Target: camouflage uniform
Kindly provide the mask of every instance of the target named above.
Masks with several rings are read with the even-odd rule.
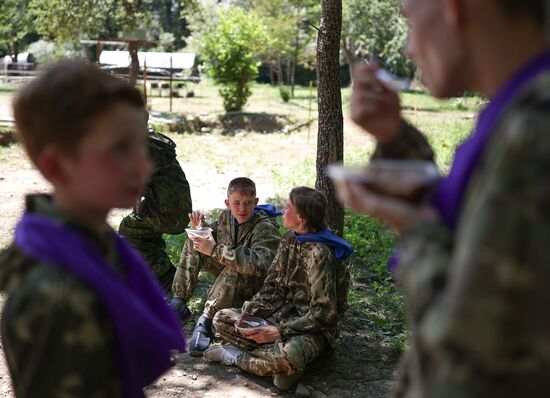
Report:
[[[147,144],[154,166],[154,170],[144,196],[134,209],[132,213],[124,218],[119,227],[119,232],[140,252],[167,293],[169,292],[175,271],[175,268],[165,251],[166,247],[163,234],[181,234],[189,222],[188,213],[192,211],[192,204],[189,185],[184,173],[176,158],[175,143],[166,136],[149,129]]]
[[[265,212],[259,211],[249,222],[242,224],[237,228],[230,210],[226,209],[222,213],[217,222],[212,223],[213,234],[216,241],[216,245],[211,256],[207,256],[194,250],[192,240],[186,241],[174,279],[172,289],[174,295],[189,300],[192,296],[196,287],[199,272],[203,268],[217,277],[209,293],[204,312],[210,320],[218,310],[238,306],[255,294],[260,288],[277,249],[280,239],[277,225]]]
[[[114,354],[115,350],[110,318],[104,305],[95,292],[84,282],[62,268],[44,264],[25,255],[12,244],[0,257],[0,291],[8,295],[2,315],[1,324],[2,342],[12,379],[16,397],[122,397],[121,384]],[[112,232],[101,236],[80,226],[69,219],[54,206],[48,197],[40,195],[27,197],[27,210],[49,217],[77,229],[96,245],[115,267],[120,268]]]
[[[229,343],[246,350],[237,356],[236,365],[241,369],[253,374],[261,376],[283,373],[289,376],[304,370],[306,365],[334,344],[338,335],[337,286],[337,267],[332,249],[325,244],[312,242],[300,244],[296,239],[293,232],[288,232],[283,238],[262,289],[249,301],[244,304],[242,311],[265,319],[271,324],[277,326],[282,338],[271,344],[261,345],[246,339],[235,331],[234,324],[241,311],[233,309],[219,311],[214,318],[214,328]]]
[[[547,306],[550,301],[550,268],[547,263],[550,256],[550,183],[548,179],[550,164],[550,79],[548,72],[535,82],[508,106],[504,115],[494,130],[468,186],[456,229],[452,230],[441,222],[418,223],[402,236],[399,278],[408,300],[409,321],[414,334],[409,351],[402,362],[397,397],[550,397],[550,316]],[[403,136],[419,135],[412,128],[402,130]],[[418,147],[411,149],[417,153],[426,152]],[[392,143],[385,143],[386,150]]]

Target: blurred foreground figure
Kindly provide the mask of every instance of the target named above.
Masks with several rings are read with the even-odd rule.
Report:
[[[165,302],[161,289],[150,273],[143,259],[109,227],[105,219],[112,208],[131,208],[142,194],[151,171],[151,163],[147,155],[143,99],[137,89],[91,65],[74,62],[65,62],[54,66],[23,88],[14,101],[14,112],[18,134],[30,159],[54,188],[54,195],[29,195],[26,200],[26,211],[16,227],[14,242],[0,257],[0,292],[8,294],[1,321],[2,340],[16,397],[144,397],[143,388],[155,380],[172,365],[170,350],[185,348],[177,317]]]
[[[403,11],[410,23],[408,53],[420,69],[425,85],[436,98],[447,98],[471,89],[487,97],[489,102],[479,115],[476,126],[470,138],[458,148],[450,173],[435,186],[427,199],[419,204],[374,192],[363,185],[351,182],[341,187],[339,195],[351,207],[378,217],[401,233],[401,242],[397,255],[396,274],[407,296],[410,326],[414,335],[401,369],[397,397],[550,397],[550,313],[547,307],[550,302],[550,265],[550,180],[547,174],[550,167],[550,54],[544,31],[545,5],[544,0],[404,0]],[[398,159],[432,159],[432,151],[420,133],[402,119],[398,95],[376,78],[377,65],[369,65],[355,69],[351,111],[353,120],[378,139],[375,158]]]

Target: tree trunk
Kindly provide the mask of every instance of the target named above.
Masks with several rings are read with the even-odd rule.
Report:
[[[277,62],[277,77],[278,81],[277,83],[278,85],[282,85],[283,83],[283,69],[281,56],[279,55]]]
[[[138,47],[138,45],[136,42],[129,42],[128,47],[129,45],[129,51],[131,59],[129,74],[129,84],[133,86],[136,84],[137,78],[139,71]]]
[[[274,65],[274,61],[270,61],[268,65],[269,73],[270,84],[273,86],[275,85],[275,80]]]
[[[318,92],[318,137],[316,170],[317,168],[316,189],[324,193],[328,201],[328,207],[327,222],[330,228],[339,235],[343,235],[344,212],[336,198],[334,185],[326,174],[326,166],[331,163],[343,161],[343,117],[342,112],[341,89],[339,79],[339,57],[342,15],[342,0],[321,0],[321,23],[317,40],[317,70]]]

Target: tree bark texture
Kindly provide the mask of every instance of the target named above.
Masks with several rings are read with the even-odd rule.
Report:
[[[135,86],[137,78],[139,71],[138,45],[136,42],[135,42],[129,42],[129,45],[128,45],[131,61],[129,73],[129,85]]]
[[[321,23],[317,40],[317,70],[318,92],[318,137],[316,170],[317,168],[316,189],[324,193],[328,201],[327,223],[338,235],[343,236],[344,210],[337,201],[333,182],[326,176],[326,166],[332,162],[343,162],[343,122],[341,92],[339,77],[339,57],[342,15],[342,0],[321,0]]]

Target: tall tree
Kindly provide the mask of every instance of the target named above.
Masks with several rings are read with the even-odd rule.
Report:
[[[15,60],[24,43],[23,39],[34,31],[32,14],[28,12],[29,0],[3,0],[0,9],[0,45],[6,46],[9,54]]]
[[[321,22],[317,42],[317,70],[318,92],[318,110],[319,116],[316,170],[317,168],[316,189],[324,193],[328,201],[328,213],[327,222],[332,229],[342,237],[344,220],[344,210],[337,200],[333,183],[326,174],[326,165],[343,160],[343,122],[341,92],[339,77],[340,64],[339,57],[342,16],[342,0],[321,0]]]

